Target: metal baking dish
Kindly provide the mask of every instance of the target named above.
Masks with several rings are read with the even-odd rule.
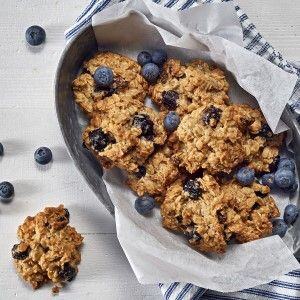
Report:
[[[68,43],[62,55],[58,65],[55,81],[55,98],[57,115],[61,131],[69,152],[76,166],[98,198],[110,213],[114,215],[114,207],[106,190],[102,177],[103,171],[101,166],[95,158],[86,149],[82,147],[82,128],[84,124],[84,116],[75,105],[72,89],[72,82],[82,67],[83,61],[97,52],[98,48],[92,27],[91,25],[85,28],[74,38]]]
[[[85,124],[86,119],[81,111],[77,107],[74,101],[72,89],[72,82],[77,75],[81,70],[83,62],[97,52],[98,48],[93,29],[91,24],[76,35],[67,45],[61,57],[57,70],[55,81],[55,98],[57,115],[61,131],[69,152],[76,166],[98,198],[112,215],[114,214],[114,206],[108,194],[102,178],[103,171],[101,166],[95,158],[86,149],[82,147],[82,129]],[[300,145],[300,127],[290,110],[286,107],[282,119],[292,130],[294,138],[291,147],[296,150]],[[297,164],[298,174],[300,174],[300,152],[295,150]],[[294,227],[295,232],[300,232],[300,221]],[[300,258],[300,248],[296,253],[296,257]],[[299,205],[299,199],[297,199]]]

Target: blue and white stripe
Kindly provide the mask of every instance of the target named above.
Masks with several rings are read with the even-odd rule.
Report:
[[[189,283],[181,283],[177,282],[170,284],[159,283],[159,287],[162,292],[164,299],[169,300],[196,300],[200,299],[219,300],[230,300],[255,299],[300,300],[300,270],[295,270],[268,284],[234,293],[222,293],[204,289]],[[298,74],[299,80],[294,91],[300,94],[300,67],[284,59],[281,54],[272,47],[262,36],[240,7],[236,5],[236,12],[243,30],[243,43],[245,48],[263,57],[289,73]],[[76,35],[82,28],[90,24],[93,15],[114,4],[124,1],[125,0],[91,0],[90,4],[87,6],[76,20],[75,24],[66,31],[65,35],[68,40]],[[163,6],[179,10],[187,9],[187,8],[201,4],[224,2],[228,2],[232,0],[151,0],[154,2]],[[300,99],[295,99],[291,105],[292,109],[300,106]]]

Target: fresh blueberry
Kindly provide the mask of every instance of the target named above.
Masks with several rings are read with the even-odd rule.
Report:
[[[35,25],[33,26],[32,26],[27,29],[25,34],[26,40],[31,46],[36,46],[41,44],[45,41],[46,37],[46,33],[44,29],[42,27]]]
[[[3,156],[4,154],[4,148],[2,143],[0,143],[0,156]]]
[[[152,120],[150,119],[148,115],[142,114],[138,114],[134,116],[133,121],[133,126],[140,128],[142,132],[141,131],[141,136],[148,140],[152,140],[154,136],[154,124]]]
[[[295,182],[295,175],[292,171],[285,169],[278,169],[275,173],[275,182],[278,187],[284,189],[288,188],[293,186]]]
[[[10,202],[14,195],[14,186],[9,182],[8,182],[5,181],[0,183],[0,200],[5,203],[6,202]]]
[[[138,213],[142,215],[146,215],[150,213],[153,209],[155,206],[155,201],[153,197],[147,196],[141,196],[143,197],[138,197],[135,202],[135,208]]]
[[[152,61],[152,57],[150,53],[146,51],[143,51],[139,53],[137,57],[137,61],[139,64],[139,65],[143,66],[148,63],[151,63]]]
[[[239,169],[236,174],[236,178],[239,183],[244,186],[248,186],[252,184],[255,178],[255,174],[254,170],[247,167],[243,167]]]
[[[152,55],[152,59],[153,63],[158,64],[156,65],[161,66],[166,62],[167,58],[167,52],[165,50],[159,49],[161,50],[155,50]]]
[[[176,112],[172,111],[168,113],[164,119],[164,125],[165,129],[169,132],[172,132],[176,130],[180,122],[180,118]]]
[[[49,148],[45,147],[41,147],[37,149],[34,154],[34,158],[37,163],[43,165],[48,164],[52,159],[52,152]]]
[[[179,95],[176,91],[172,90],[167,90],[169,91],[163,91],[162,96],[162,102],[165,107],[169,110],[175,110],[177,106],[177,100],[179,99]]]
[[[281,238],[284,237],[288,228],[288,226],[284,221],[283,219],[276,219],[271,223],[273,223],[273,227],[272,232],[273,235],[279,235]]]
[[[289,170],[293,172],[295,171],[295,164],[293,160],[289,158],[281,158],[278,165],[278,169],[285,169]]]
[[[100,152],[104,150],[109,144],[111,144],[115,143],[115,140],[113,136],[108,133],[102,132],[104,131],[100,128],[94,130],[89,133],[89,137],[91,142],[91,144],[94,149],[95,150]]]
[[[108,88],[113,84],[114,78],[113,72],[110,68],[101,66],[97,68],[94,74],[94,79],[96,84],[98,88]]]
[[[262,184],[267,186],[271,188],[273,188],[275,185],[275,178],[274,173],[267,173],[269,174],[264,174],[261,179]]]
[[[144,78],[151,84],[155,83],[158,78],[160,73],[160,69],[159,68],[156,64],[152,63],[146,63],[142,68],[141,73]]]
[[[286,224],[291,225],[295,222],[298,217],[299,213],[299,209],[294,205],[292,204],[290,204],[286,206],[284,212],[284,222],[285,220]]]
[[[200,187],[199,182],[195,179],[189,179],[184,183],[183,190],[188,193],[189,197],[192,199],[196,199],[202,196],[202,191]]]

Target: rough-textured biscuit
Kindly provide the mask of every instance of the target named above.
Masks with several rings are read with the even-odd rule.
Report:
[[[93,114],[89,125],[85,130],[83,134],[84,143],[95,155],[102,163],[104,167],[108,168],[115,166],[130,172],[136,171],[139,165],[143,164],[150,155],[154,151],[155,145],[163,145],[167,137],[163,124],[163,118],[162,114],[157,112],[152,109],[147,107],[131,105],[131,98],[123,101],[119,101],[120,96],[114,96],[104,102],[99,108],[99,112]],[[122,96],[124,99],[128,96]]]
[[[138,172],[133,173],[128,175],[127,183],[132,190],[136,192],[140,196],[145,195],[145,194],[153,196],[158,199],[158,203],[162,199],[168,186],[172,183],[178,178],[180,174],[178,169],[172,160],[172,153],[170,149],[166,146],[154,153],[143,165],[139,166]]]
[[[64,282],[73,280],[78,272],[78,264],[80,263],[81,257],[79,249],[82,243],[83,237],[72,227],[68,225],[70,216],[67,209],[61,205],[57,207],[48,207],[33,217],[27,217],[24,222],[18,229],[18,236],[20,243],[13,246],[12,253],[17,271],[21,277],[31,285],[35,289],[39,287],[44,283],[50,281],[56,285],[60,285]]]
[[[206,169],[212,174],[223,172],[229,173],[238,165],[245,162],[249,162],[250,166],[255,167],[251,162],[253,158],[262,163],[271,163],[272,159],[267,159],[264,149],[270,143],[268,138],[261,134],[262,127],[265,127],[265,121],[261,113],[257,109],[253,109],[247,105],[241,105],[233,104],[228,106],[222,105],[209,105],[203,106],[195,110],[190,114],[184,116],[176,132],[178,139],[178,149],[174,156],[180,166],[184,167],[192,174],[200,168]],[[274,143],[274,150],[278,148],[282,138],[278,137]],[[275,151],[274,155],[269,154],[270,158],[279,153]]]
[[[250,187],[243,187],[233,180],[232,180],[221,186],[211,175],[204,175],[203,178],[186,179],[185,181],[177,180],[174,184],[170,186],[166,194],[165,199],[161,206],[162,223],[165,228],[184,233],[187,237],[190,244],[200,251],[221,253],[226,251],[227,245],[230,239],[234,237],[239,242],[245,242],[268,236],[272,231],[272,226],[271,219],[279,216],[279,212],[273,199],[268,195],[269,191],[268,187],[255,183]],[[190,190],[186,187],[189,185]]]
[[[176,110],[181,116],[192,111],[198,107],[207,104],[226,104],[228,101],[228,94],[229,85],[225,78],[223,71],[217,68],[210,66],[206,63],[200,60],[184,65],[178,60],[174,59],[170,59],[164,64],[162,73],[157,83],[150,87],[150,96],[154,102],[158,104],[163,111]]]
[[[135,104],[143,103],[148,89],[148,85],[144,78],[140,74],[140,67],[137,62],[129,58],[119,54],[108,52],[104,52],[96,55],[91,59],[84,63],[84,68],[86,72],[79,75],[73,82],[73,88],[75,100],[79,105],[87,114],[91,114],[95,110],[97,106],[95,106],[98,102],[108,98],[113,95],[121,95],[125,94],[135,100]],[[109,89],[101,89],[97,87],[93,78],[93,74],[99,66],[105,66],[111,68],[114,74],[114,83]]]

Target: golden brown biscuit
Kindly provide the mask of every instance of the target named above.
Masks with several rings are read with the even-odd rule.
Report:
[[[221,185],[210,175],[205,174],[202,178],[195,178],[183,180],[177,180],[167,191],[164,202],[161,206],[162,223],[165,228],[184,233],[187,237],[190,244],[200,251],[221,253],[226,251],[227,245],[230,239],[234,237],[239,242],[245,242],[268,236],[272,231],[272,224],[271,219],[279,216],[279,212],[273,199],[268,195],[269,191],[268,187],[255,183],[250,187],[243,187],[233,180]]]
[[[134,100],[137,105],[144,103],[144,100],[147,93],[148,85],[144,78],[140,74],[140,67],[137,62],[129,58],[119,54],[108,52],[104,52],[96,55],[91,59],[84,63],[84,68],[86,72],[79,75],[73,82],[73,90],[76,103],[89,115],[97,108],[97,103],[114,95],[126,95]],[[93,78],[96,69],[101,66],[105,66],[111,68],[114,74],[114,83],[109,89],[102,89],[97,86]]]
[[[200,60],[184,65],[178,60],[174,59],[170,59],[164,64],[162,73],[157,83],[150,87],[150,96],[154,102],[158,104],[162,110],[166,112],[171,110],[175,110],[181,116],[192,111],[198,107],[207,104],[212,104],[214,103],[222,105],[228,103],[228,91],[229,85],[225,78],[223,71],[217,68],[210,66],[206,63]]]
[[[17,271],[21,277],[31,285],[35,289],[39,287],[44,283],[50,281],[56,285],[60,285],[65,282],[70,281],[74,279],[78,271],[77,265],[80,263],[81,257],[79,249],[82,243],[83,237],[72,227],[68,225],[70,216],[68,210],[62,205],[55,207],[48,207],[33,217],[27,217],[24,222],[18,229],[18,236],[21,242],[13,246],[12,250],[12,254]]]

